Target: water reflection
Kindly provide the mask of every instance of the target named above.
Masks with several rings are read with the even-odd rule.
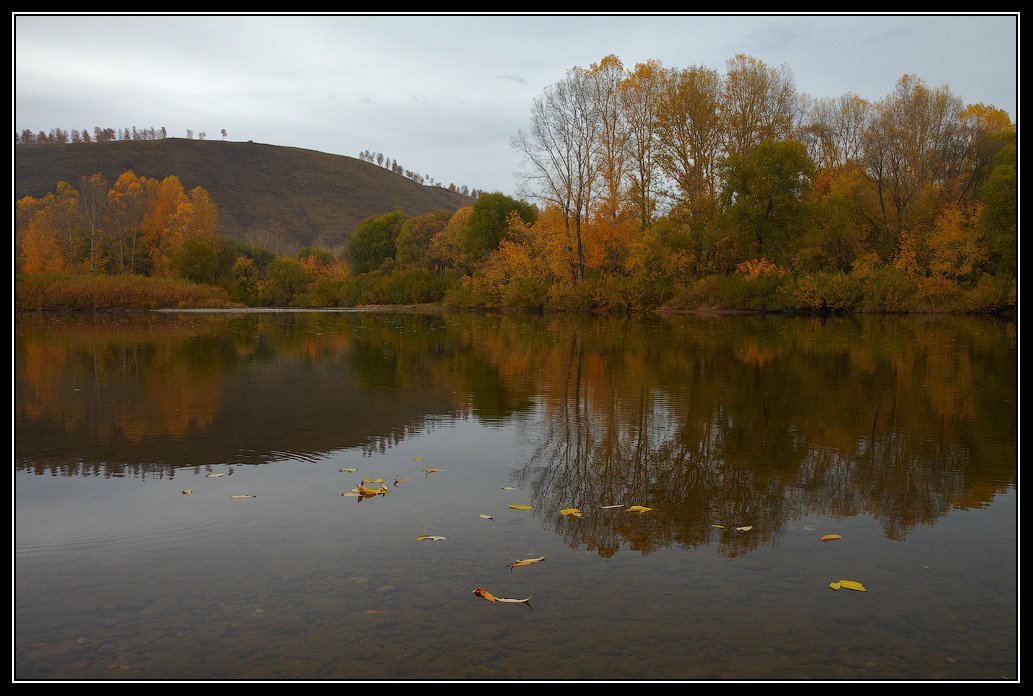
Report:
[[[536,516],[570,544],[609,557],[625,546],[645,554],[662,547],[716,544],[730,557],[779,540],[788,522],[806,515],[870,515],[880,521],[888,538],[901,539],[916,525],[932,523],[952,508],[981,507],[1015,484],[1017,473],[1017,350],[1014,325],[981,319],[865,317],[829,320],[750,316],[646,318],[452,314],[252,313],[94,317],[19,316],[15,336],[15,468],[48,475],[165,476],[216,464],[255,464],[287,458],[311,459],[352,446],[376,453],[441,421],[472,419],[497,427],[519,426],[535,452],[512,476],[530,494]],[[645,504],[655,511],[638,517],[604,505]],[[574,524],[556,513],[570,505],[591,512]]]

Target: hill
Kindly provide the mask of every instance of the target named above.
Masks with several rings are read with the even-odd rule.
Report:
[[[177,175],[187,190],[199,185],[207,189],[219,210],[221,231],[225,236],[253,243],[283,254],[314,244],[338,249],[362,219],[398,209],[411,216],[437,210],[454,210],[474,202],[471,198],[440,187],[425,186],[379,166],[353,158],[297,148],[254,143],[170,138],[162,140],[56,145],[15,145],[15,200],[27,195],[40,196],[55,190],[58,181],[64,180],[77,187],[80,177],[99,172],[112,182],[126,170],[151,179]]]

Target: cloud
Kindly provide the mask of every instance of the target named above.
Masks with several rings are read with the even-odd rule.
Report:
[[[501,79],[513,81],[526,86],[530,86],[526,80],[521,77],[516,75],[503,74],[495,76],[496,78]]]

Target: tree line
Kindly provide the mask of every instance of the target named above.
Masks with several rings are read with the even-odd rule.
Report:
[[[120,129],[93,127],[92,132],[85,128],[81,130],[74,129],[70,131],[59,128],[54,128],[49,131],[41,130],[35,133],[29,129],[23,129],[20,133],[15,131],[14,140],[15,144],[60,145],[76,143],[152,140],[160,140],[168,137],[166,127],[158,127],[140,128],[134,126]]]
[[[49,131],[40,130],[34,133],[30,128],[14,133],[14,143],[30,145],[59,145],[96,142],[137,141],[163,140],[169,136],[165,126],[159,127],[140,128],[133,126],[119,129],[94,127],[92,132],[88,129],[74,129],[70,131],[55,127]],[[186,129],[186,139],[194,139],[194,130]],[[198,139],[205,140],[208,134],[201,130],[198,134]],[[223,140],[229,135],[226,129],[220,129]]]
[[[482,190],[470,187],[464,184],[459,186],[451,182],[447,187],[441,182],[435,180],[432,176],[426,175],[407,169],[393,158],[385,157],[383,153],[378,152],[374,153],[369,150],[364,150],[358,154],[360,161],[376,164],[393,172],[403,176],[421,185],[436,186],[443,187],[455,193],[475,198],[484,193]]]

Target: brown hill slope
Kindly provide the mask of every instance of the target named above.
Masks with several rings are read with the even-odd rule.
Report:
[[[253,143],[169,138],[164,140],[56,145],[15,145],[15,199],[28,195],[41,196],[55,189],[61,179],[77,187],[80,177],[100,172],[111,182],[126,170],[155,179],[176,174],[187,190],[199,185],[206,188],[219,208],[222,234],[286,254],[313,244],[333,248],[340,247],[360,221],[372,215],[399,210],[411,215],[437,210],[454,210],[473,203],[472,199],[439,187],[424,186],[381,167],[349,157],[296,148]]]

